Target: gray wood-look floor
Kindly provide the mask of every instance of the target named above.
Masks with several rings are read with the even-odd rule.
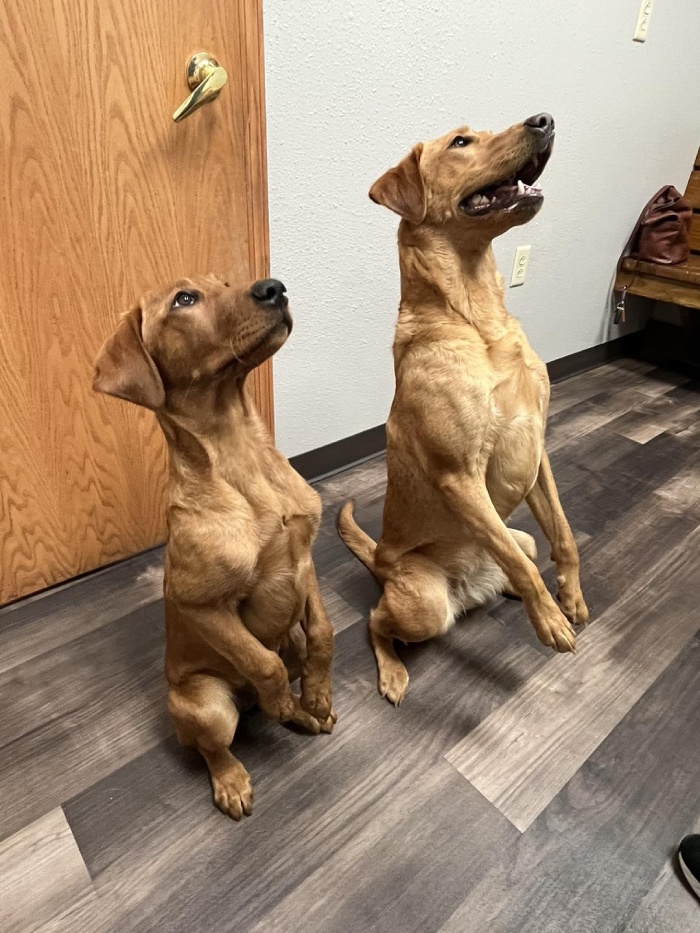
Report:
[[[236,825],[214,809],[204,763],[177,745],[167,720],[162,672],[161,556],[153,552],[0,612],[0,931],[83,933],[234,933],[278,931],[321,933],[677,933],[700,930],[700,906],[679,877],[672,854],[682,834],[700,830],[700,384],[641,363],[621,360],[554,386],[548,444],[563,501],[581,549],[583,586],[593,615],[575,657],[556,656],[539,645],[518,602],[505,599],[471,613],[442,639],[401,650],[412,676],[407,699],[398,711],[379,698],[364,622],[380,591],[370,575],[345,549],[334,531],[335,512],[346,496],[355,496],[359,521],[372,535],[378,535],[386,473],[382,458],[321,483],[326,511],[315,554],[326,603],[338,633],[334,681],[339,722],[333,736],[303,737],[250,713],[236,735],[236,752],[255,778],[256,803],[254,816]],[[512,523],[538,535],[545,581],[555,585],[547,548],[524,508]]]

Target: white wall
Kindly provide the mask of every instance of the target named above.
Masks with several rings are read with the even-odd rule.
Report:
[[[520,318],[537,352],[550,361],[609,339],[607,297],[616,259],[643,204],[665,182],[683,188],[700,141],[700,4],[695,0],[658,0],[646,44],[631,42],[640,0],[591,0],[578,4],[554,0],[422,0],[265,0],[268,141],[272,271],[288,285],[296,330],[274,363],[277,440],[289,457],[384,422],[394,389],[390,346],[398,303],[398,276],[395,234],[398,218],[367,200],[370,183],[405,154],[414,142],[437,135],[466,120],[476,129],[498,129],[546,109],[557,121],[557,144],[543,178],[545,205],[534,223],[510,232],[496,243],[500,269],[509,276],[515,246],[533,244],[527,283],[506,293],[508,308]]]

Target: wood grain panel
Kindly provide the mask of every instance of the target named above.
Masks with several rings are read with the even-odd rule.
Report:
[[[667,302],[675,303],[688,308],[700,309],[700,286],[692,284],[636,273],[621,272],[618,276],[615,286],[618,290],[626,286],[629,293]]]
[[[700,252],[700,212],[694,212],[692,219],[689,237],[689,244],[691,251]]]
[[[693,208],[700,209],[700,170],[694,170],[691,175],[685,193],[685,197],[691,204]]]
[[[630,258],[624,259],[623,266],[624,271],[636,272],[693,284],[700,285],[700,257],[692,255],[685,262],[672,265],[659,264]]]
[[[0,65],[5,83],[0,102],[0,143],[5,154],[0,174],[4,226],[14,233],[4,241],[0,264],[5,286],[0,328],[0,388],[4,401],[0,422],[3,468],[0,478],[1,603],[150,546],[164,537],[165,451],[153,415],[118,402],[95,397],[90,388],[92,359],[118,317],[142,292],[185,273],[215,270],[245,281],[268,273],[264,115],[260,0],[206,0],[194,5],[183,0],[69,1],[31,3],[9,0],[0,8]],[[198,50],[213,51],[229,71],[229,83],[217,101],[176,126],[171,119],[172,110],[186,96],[185,63]],[[252,378],[263,416],[272,424],[272,385],[269,365]]]

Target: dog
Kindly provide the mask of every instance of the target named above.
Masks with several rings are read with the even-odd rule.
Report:
[[[589,614],[580,588],[578,551],[559,498],[544,444],[550,386],[546,367],[531,349],[520,325],[505,309],[502,279],[497,271],[491,244],[496,236],[535,217],[544,199],[537,181],[551,154],[556,129],[551,115],[539,114],[496,134],[461,127],[430,142],[420,144],[372,185],[369,198],[401,215],[398,237],[401,280],[401,299],[393,349],[396,389],[386,428],[388,481],[380,540],[377,544],[354,522],[352,501],[342,507],[338,520],[340,536],[383,585],[383,595],[369,618],[370,637],[378,668],[379,693],[397,706],[407,690],[408,673],[394,650],[393,640],[416,643],[444,633],[462,612],[508,590],[519,595],[540,641],[562,653],[575,650],[574,624],[585,624]],[[505,521],[525,498],[551,545],[551,556],[557,567],[559,605],[553,600],[535,566],[535,539],[505,526]]]
[[[314,733],[330,733],[337,718],[332,710],[330,674],[334,635],[322,602],[311,553],[321,514],[320,498],[274,446],[257,413],[245,382],[249,372],[280,349],[293,329],[285,286],[275,279],[261,280],[246,288],[237,288],[215,275],[185,279],[147,296],[122,318],[113,336],[102,347],[95,363],[94,389],[154,410],[169,447],[168,532],[164,580],[166,636],[165,671],[169,686],[168,707],[180,742],[197,748],[208,765],[216,806],[235,821],[252,812],[253,790],[249,773],[230,751],[241,710],[256,702],[271,719],[295,724]],[[301,676],[301,697],[292,692],[290,682]]]

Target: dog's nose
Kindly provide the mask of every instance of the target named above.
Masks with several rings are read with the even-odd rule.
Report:
[[[551,135],[555,126],[553,117],[547,113],[540,113],[526,119],[523,124],[529,129],[537,133],[547,136]]]
[[[251,290],[251,294],[254,300],[261,304],[282,307],[287,304],[286,287],[281,281],[274,279],[264,279],[254,283]]]

